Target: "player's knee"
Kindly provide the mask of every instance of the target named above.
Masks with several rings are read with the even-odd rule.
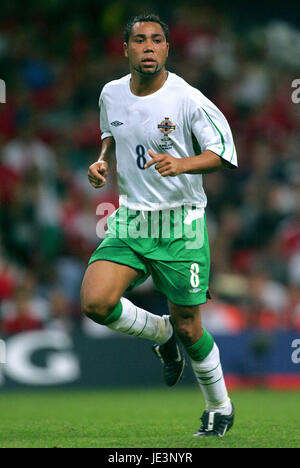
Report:
[[[100,319],[105,319],[113,310],[116,306],[119,300],[112,298],[107,298],[99,296],[90,296],[92,295],[86,296],[82,295],[81,300],[81,307],[84,314],[88,317],[93,319],[97,317]]]

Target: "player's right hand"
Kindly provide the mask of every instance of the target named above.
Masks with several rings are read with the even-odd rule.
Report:
[[[106,176],[108,172],[108,164],[104,161],[99,161],[94,163],[89,167],[88,174],[88,178],[91,185],[95,188],[100,188],[104,186],[106,182]]]

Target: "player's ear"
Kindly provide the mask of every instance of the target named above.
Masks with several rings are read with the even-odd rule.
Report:
[[[123,44],[123,51],[126,58],[128,58],[128,45],[125,41]]]

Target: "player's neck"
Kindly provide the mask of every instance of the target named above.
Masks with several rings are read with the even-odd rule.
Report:
[[[149,77],[145,77],[139,74],[133,70],[131,70],[131,74],[130,87],[132,93],[140,97],[152,94],[159,90],[163,86],[167,79],[168,73],[166,69],[162,69],[160,73],[154,76]]]

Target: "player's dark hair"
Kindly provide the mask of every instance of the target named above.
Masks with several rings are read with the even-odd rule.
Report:
[[[147,14],[143,15],[139,15],[131,18],[126,25],[124,29],[124,39],[127,44],[133,27],[135,23],[140,22],[154,22],[160,24],[164,33],[167,43],[169,40],[169,30],[167,24],[162,21],[158,15],[152,14]]]

